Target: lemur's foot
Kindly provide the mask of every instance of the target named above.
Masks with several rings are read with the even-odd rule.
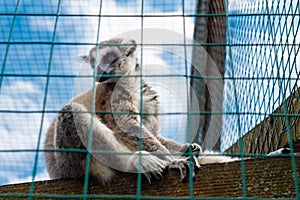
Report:
[[[153,176],[158,179],[161,179],[163,173],[167,166],[167,162],[161,159],[156,156],[152,155],[148,152],[144,151],[138,151],[129,157],[127,165],[126,168],[127,172],[136,173],[141,172],[147,179],[149,183],[151,183],[151,179]]]
[[[154,177],[158,180],[159,180],[163,179],[163,175],[165,168],[159,168],[158,170],[144,173],[143,174],[146,178],[149,184],[151,184],[151,178]]]
[[[175,169],[179,170],[180,174],[180,179],[181,181],[185,181],[189,175],[192,179],[195,179],[195,170],[200,168],[200,165],[197,157],[202,153],[202,149],[201,146],[195,143],[191,143],[193,144],[185,144],[180,150],[183,154],[181,157],[177,158],[171,157],[168,159],[168,163],[167,165],[168,169]],[[156,177],[157,179],[161,179],[164,168],[162,167],[157,171],[153,171],[145,173],[144,174],[148,180],[150,182],[152,176]]]
[[[200,166],[196,157],[194,155],[192,160],[189,158],[191,157],[181,158],[171,162],[168,166],[169,169],[178,169],[180,173],[180,181],[185,181],[190,173],[191,173],[191,177],[192,177],[194,181],[195,177],[195,167],[198,168],[200,168]]]

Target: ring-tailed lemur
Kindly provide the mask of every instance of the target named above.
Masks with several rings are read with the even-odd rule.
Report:
[[[165,167],[179,169],[182,181],[187,177],[189,166],[193,170],[200,167],[196,155],[201,152],[201,147],[196,144],[181,144],[158,135],[159,125],[157,116],[159,105],[156,92],[140,79],[140,68],[136,56],[136,44],[135,40],[115,39],[101,42],[98,47],[92,48],[88,56],[81,57],[93,67],[97,67],[97,74],[100,75],[95,87],[95,96],[93,96],[93,88],[75,97],[67,104],[62,107],[61,111],[54,120],[48,131],[45,143],[45,149],[53,149],[58,150],[53,152],[45,152],[46,165],[51,178],[69,178],[84,177],[85,171],[87,154],[83,152],[76,152],[75,149],[92,150],[89,175],[97,177],[103,183],[109,182],[115,175],[116,171],[133,172],[142,172],[149,181],[152,176],[161,177]],[[180,156],[174,156],[174,153],[181,154],[187,151],[192,151],[195,155],[190,157]],[[93,111],[100,112],[92,116]],[[112,75],[125,75],[123,77]]]
[[[136,44],[135,40],[113,39],[101,43],[96,47],[92,48],[88,56],[82,56],[83,60],[89,63],[93,68],[97,66],[98,81],[95,87],[95,97],[92,89],[91,89],[75,97],[63,107],[50,126],[45,143],[45,149],[55,151],[45,151],[45,157],[47,168],[51,178],[75,178],[84,177],[86,165],[87,151],[91,152],[91,158],[89,175],[94,176],[102,183],[107,183],[116,175],[116,171],[133,172],[142,172],[150,183],[151,175],[160,178],[166,167],[179,169],[182,181],[186,178],[190,166],[194,177],[194,168],[199,168],[203,164],[234,161],[236,158],[213,156],[201,156],[197,159],[197,155],[202,153],[201,147],[197,144],[181,144],[175,141],[159,136],[158,110],[157,93],[140,79],[140,68],[135,54]],[[194,153],[191,157],[179,156],[173,154],[182,154],[188,151]],[[272,154],[283,153],[283,150],[279,150]]]

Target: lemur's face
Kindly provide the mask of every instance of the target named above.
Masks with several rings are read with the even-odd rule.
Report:
[[[136,43],[134,40],[130,40],[118,38],[113,39],[101,42],[98,46],[91,49],[89,56],[82,56],[83,59],[90,63],[93,68],[97,67],[97,75],[99,76],[97,80],[100,82],[104,81],[110,78],[109,75],[120,74],[124,74],[130,71],[135,69],[137,62],[136,53],[135,55],[136,47]]]

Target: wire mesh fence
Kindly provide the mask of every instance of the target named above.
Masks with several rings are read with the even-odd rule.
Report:
[[[161,129],[161,135],[182,143],[195,141],[202,144],[205,149],[225,151],[230,155],[257,154],[264,155],[285,145],[289,147],[299,138],[298,122],[299,112],[299,55],[299,2],[294,0],[256,1],[199,1],[193,0],[179,1],[173,0],[157,1],[151,0],[123,1],[93,0],[88,2],[69,0],[39,1],[27,0],[4,1],[0,2],[0,59],[1,63],[0,80],[0,126],[2,141],[0,145],[0,185],[15,183],[30,182],[29,192],[25,194],[0,194],[0,197],[22,197],[32,199],[36,180],[49,180],[45,165],[43,145],[47,130],[60,108],[75,96],[94,86],[95,76],[91,67],[80,61],[79,55],[85,54],[94,46],[107,39],[123,36],[135,39],[140,52],[139,59],[142,69],[141,75],[159,94],[160,106],[159,117]],[[83,194],[78,196],[49,194],[47,198],[87,198],[88,190],[86,182]],[[247,197],[245,168],[242,160],[241,169],[243,196]],[[137,194],[126,198],[141,198],[141,182],[138,178]],[[218,88],[208,86],[214,80],[222,81]],[[190,198],[194,198],[193,181],[190,181]],[[123,198],[121,196],[99,195],[103,198]],[[294,159],[293,161],[293,174],[297,173]],[[222,107],[215,106],[217,97]],[[293,183],[298,188],[297,175]],[[212,73],[214,66],[219,73]],[[214,94],[222,92],[222,98]],[[294,193],[299,197],[297,188]],[[150,198],[157,198],[154,193]]]
[[[293,107],[292,101],[297,101],[299,97],[297,94],[299,74],[299,58],[298,60],[299,44],[297,43],[299,24],[299,4],[295,1],[275,1],[271,2],[263,1],[254,2],[248,1],[243,3],[233,2],[228,8],[233,16],[228,16],[227,43],[228,41],[225,77],[232,80],[225,81],[224,109],[228,112],[237,113],[233,115],[224,115],[223,120],[229,121],[224,126],[222,137],[223,137],[223,150],[230,146],[230,141],[234,141],[246,133],[268,116],[273,113],[272,122],[264,122],[264,129],[270,129],[266,135],[263,130],[254,130],[252,136],[257,135],[248,141],[247,146],[252,146],[244,153],[267,153],[273,151],[286,144],[281,143],[281,138],[287,136],[293,128],[297,129],[296,125],[298,109]],[[295,92],[295,97],[286,102],[287,97]],[[285,106],[285,108],[280,110],[274,110],[280,106]],[[290,137],[297,142],[296,134]],[[285,119],[286,117],[291,118],[288,125]],[[285,116],[289,113],[297,114],[295,116]],[[280,129],[275,128],[276,124],[280,124]],[[232,131],[235,134],[227,134]],[[282,114],[283,117],[275,116]]]

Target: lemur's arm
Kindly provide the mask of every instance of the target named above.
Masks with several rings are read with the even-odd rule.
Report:
[[[128,91],[126,84],[128,84],[129,79],[120,80],[114,88],[113,94],[111,98],[111,108],[114,120],[116,127],[120,132],[120,138],[119,139],[124,141],[129,147],[138,148],[140,147],[140,142],[142,142],[142,150],[150,152],[155,152],[167,155],[171,153],[155,136],[151,127],[146,125],[143,120],[141,120],[140,110],[135,106],[140,103],[134,103],[134,101],[138,101],[136,96],[140,96],[140,90],[132,92]],[[170,158],[165,157],[166,161],[171,161]],[[152,123],[157,125],[157,121],[153,121]],[[149,121],[148,124],[152,124]],[[159,156],[162,158],[165,156]]]
[[[201,153],[201,147],[196,144],[186,144],[182,145],[174,141],[166,139],[159,137],[152,133],[141,123],[138,109],[131,104],[131,103],[126,101],[122,101],[120,96],[118,103],[113,103],[113,110],[117,110],[119,112],[125,112],[124,114],[116,114],[115,119],[117,125],[122,131],[126,133],[124,137],[130,137],[125,140],[131,143],[136,143],[132,146],[139,146],[139,140],[142,139],[142,147],[144,151],[157,153],[156,155],[164,160],[168,161],[168,168],[174,168],[179,169],[181,176],[181,181],[187,177],[187,168],[192,167],[193,174],[194,176],[194,167],[199,168],[200,166],[196,157],[197,156],[187,157],[183,157],[179,155],[172,155],[172,153],[177,152],[181,152],[183,153],[190,150],[189,147],[191,146],[192,153]],[[125,114],[127,111],[130,114]]]
[[[182,144],[174,140],[163,137],[158,135],[159,129],[158,123],[159,124],[157,116],[153,115],[148,115],[150,116],[144,116],[143,121],[143,126],[144,124],[146,128],[151,131],[163,146],[165,147],[173,154],[181,155],[182,154],[185,152],[189,152],[190,150],[189,148],[190,146],[193,153],[198,153],[198,154],[202,153],[202,151],[200,145],[193,143],[194,144],[185,143],[187,144]]]
[[[149,152],[158,153],[157,156],[164,159],[169,162],[172,160],[169,156],[170,156],[170,151],[156,138],[154,134],[141,123],[139,114],[138,113],[138,109],[129,102],[120,100],[123,97],[119,97],[119,98],[120,102],[113,103],[112,108],[113,106],[113,111],[117,111],[119,113],[114,115],[114,119],[117,126],[121,131],[122,136],[121,140],[126,141],[127,145],[133,147],[140,147],[140,141],[142,141],[142,149]]]
[[[191,145],[187,143],[186,144],[182,144],[175,141],[171,139],[168,139],[158,135],[159,136],[156,136],[159,141],[169,150],[170,150],[170,152],[174,153],[179,152],[177,153],[182,152],[183,152],[187,151],[189,146]]]
[[[127,147],[121,144],[115,137],[113,131],[104,124],[96,117],[92,117],[90,113],[88,113],[86,109],[83,105],[74,102],[66,106],[68,110],[72,110],[77,133],[79,136],[83,144],[86,148],[97,152],[92,154],[92,156],[102,163],[110,167],[120,171],[136,173],[141,169],[141,172],[144,173],[148,180],[150,181],[151,174],[156,176],[161,174],[163,170],[166,166],[167,162],[163,160],[144,151],[140,151],[134,152],[130,151]],[[89,142],[91,139],[91,145],[89,149]],[[142,156],[141,160],[138,158],[141,154]],[[90,138],[91,133],[93,138]],[[142,155],[147,154],[146,157]],[[90,130],[92,127],[92,132]]]

